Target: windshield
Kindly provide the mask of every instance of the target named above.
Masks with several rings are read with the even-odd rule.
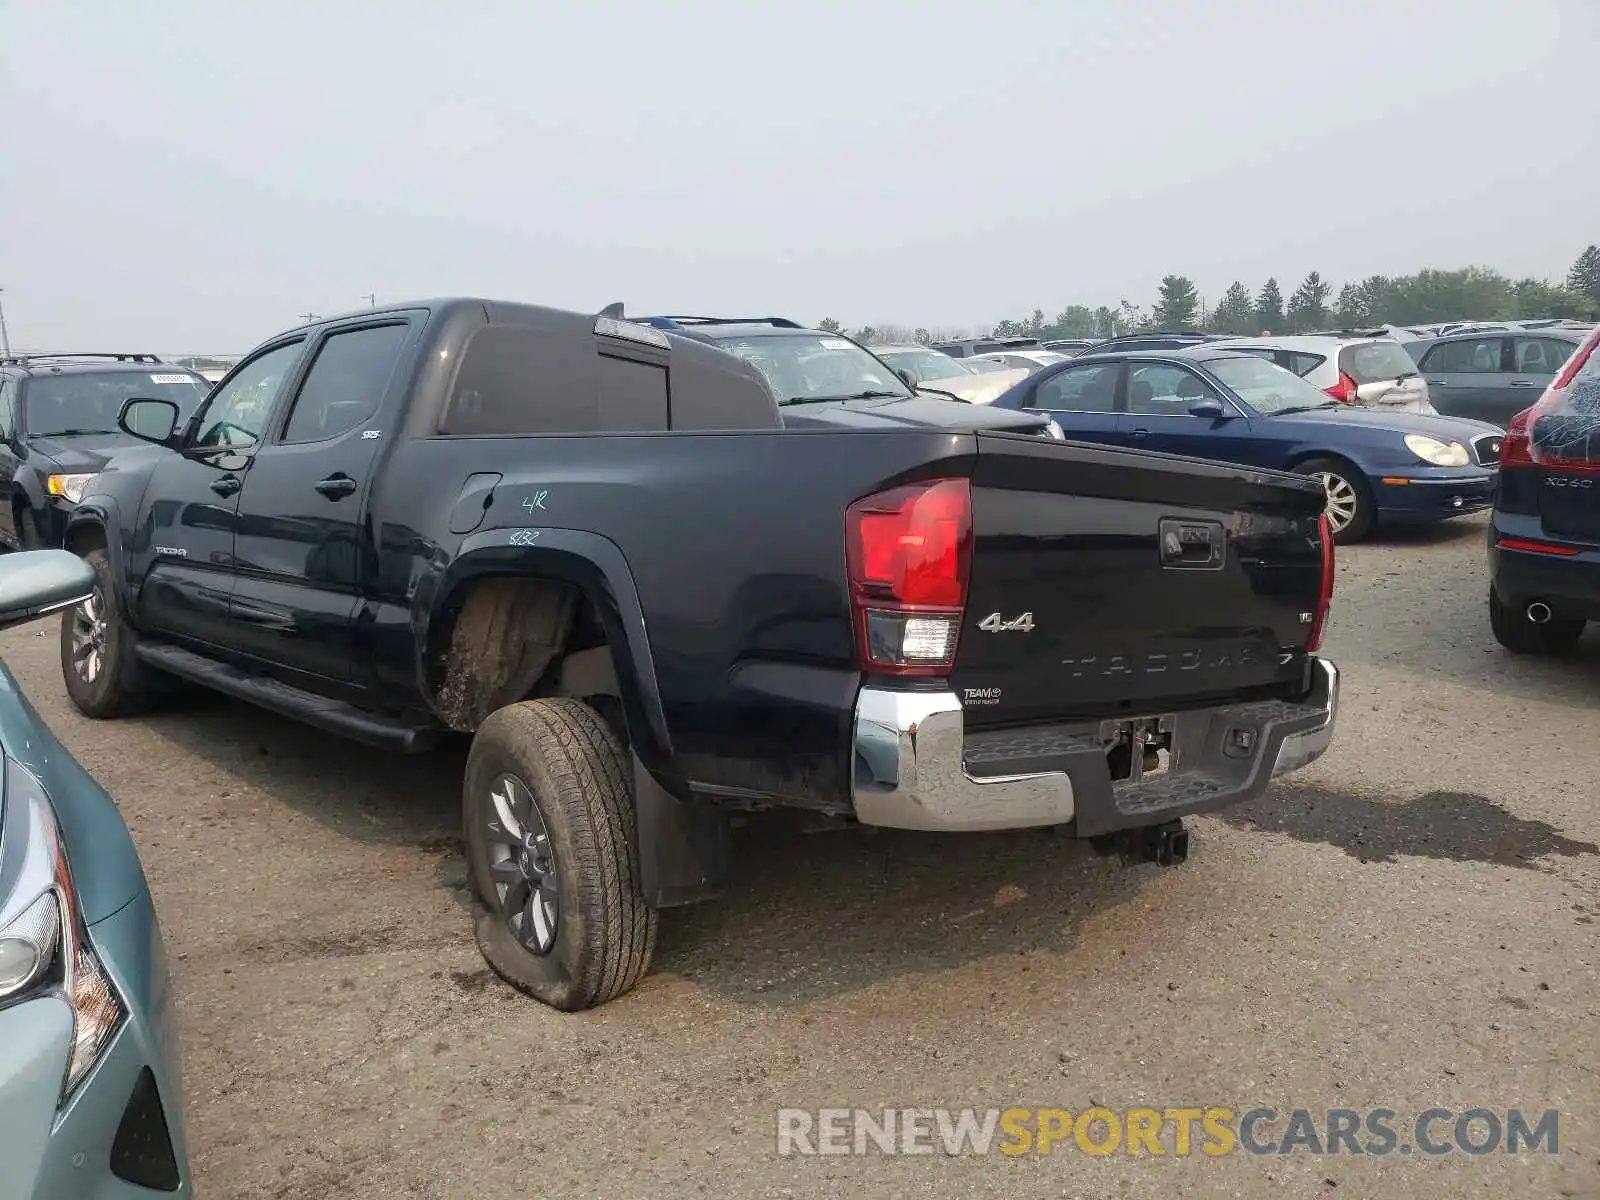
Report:
[[[1397,341],[1383,340],[1345,346],[1339,352],[1339,367],[1359,385],[1380,381],[1391,380],[1418,373],[1416,364]]]
[[[908,349],[888,349],[877,351],[878,356],[895,369],[908,371],[919,383],[952,378],[977,373],[973,364],[931,349],[912,348]]]
[[[1204,367],[1255,410],[1268,415],[1292,409],[1301,411],[1311,408],[1337,405],[1328,395],[1294,374],[1260,358],[1244,356],[1204,360]]]
[[[23,393],[22,428],[31,436],[55,436],[118,432],[117,418],[125,401],[135,397],[166,399],[178,404],[180,424],[190,416],[206,393],[205,380],[185,372],[87,372],[32,377],[27,382]]]
[[[763,373],[781,405],[786,404],[857,398],[873,395],[904,397],[911,395],[903,382],[874,357],[849,339],[817,334],[801,333],[720,339],[716,345],[749,361]]]

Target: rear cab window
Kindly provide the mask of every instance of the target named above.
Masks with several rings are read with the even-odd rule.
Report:
[[[1339,368],[1359,385],[1390,380],[1417,374],[1418,367],[1397,341],[1381,340],[1350,344],[1341,348],[1339,354]]]
[[[671,429],[735,429],[779,427],[773,396],[757,371],[724,352],[685,338],[667,338],[671,348],[594,333],[594,317],[545,311],[528,324],[495,321],[471,333],[448,389],[438,428],[441,434],[459,436],[525,436],[659,432]]]

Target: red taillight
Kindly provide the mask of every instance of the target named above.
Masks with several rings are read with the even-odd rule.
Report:
[[[1513,416],[1507,427],[1506,434],[1502,441],[1500,464],[1502,469],[1509,467],[1528,467],[1533,465],[1530,446],[1528,428],[1533,409],[1529,408]]]
[[[898,487],[854,502],[846,511],[846,557],[861,663],[865,669],[903,675],[944,675],[953,664],[970,571],[972,524],[970,485],[967,479],[942,479]]]
[[[1324,389],[1325,393],[1335,400],[1348,404],[1355,404],[1359,402],[1358,385],[1347,373],[1340,371],[1337,383]]]
[[[1307,653],[1313,653],[1320,649],[1331,605],[1336,565],[1333,535],[1325,513],[1318,517],[1318,528],[1321,551],[1321,577],[1319,597],[1306,647]]]
[[[1496,544],[1498,548],[1563,557],[1575,556],[1580,552],[1578,548],[1516,538],[1500,537]]]

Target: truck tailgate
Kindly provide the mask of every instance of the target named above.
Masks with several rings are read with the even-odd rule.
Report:
[[[1323,580],[1318,518],[1325,504],[1321,488],[1293,476],[1167,455],[981,433],[972,478],[973,552],[965,617],[951,679],[970,729],[1074,718],[1150,715],[1236,698],[1290,694],[1306,677],[1306,651]]]

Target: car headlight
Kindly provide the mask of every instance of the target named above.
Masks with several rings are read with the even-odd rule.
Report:
[[[124,1006],[90,943],[77,903],[66,855],[52,811],[36,779],[13,761],[6,761],[5,872],[11,884],[0,900],[0,1006],[44,996],[58,996],[72,1008],[75,1034],[60,1098],[64,1102],[101,1056],[125,1016]]]
[[[96,477],[96,473],[80,473],[78,474],[52,474],[47,477],[47,490],[50,495],[62,497],[74,504],[80,503],[88,485]]]
[[[1458,442],[1444,442],[1422,434],[1409,434],[1404,437],[1404,442],[1407,448],[1420,459],[1433,465],[1449,467],[1470,465],[1470,456],[1465,446]]]

